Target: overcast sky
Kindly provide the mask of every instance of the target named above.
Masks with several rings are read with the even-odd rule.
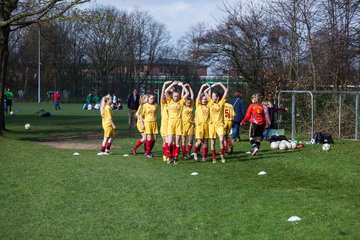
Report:
[[[220,19],[223,14],[222,8],[222,0],[96,0],[92,5],[99,4],[109,6],[114,6],[119,9],[128,10],[140,9],[147,11],[159,22],[165,24],[173,40],[177,39],[184,35],[188,31],[190,27],[200,22],[204,22],[206,24],[212,26],[216,25],[216,21]]]

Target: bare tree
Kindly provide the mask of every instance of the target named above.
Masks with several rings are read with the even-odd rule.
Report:
[[[69,0],[65,1],[61,0],[35,1],[20,2],[17,0],[3,0],[0,4],[0,92],[0,98],[2,103],[4,100],[4,95],[3,95],[6,84],[7,68],[9,53],[9,35],[11,31],[14,31],[22,27],[30,25],[35,23],[44,22],[55,19],[63,15],[68,10],[79,4],[80,4],[90,1],[88,0]],[[5,129],[5,120],[3,108],[3,104],[0,104],[0,132]]]

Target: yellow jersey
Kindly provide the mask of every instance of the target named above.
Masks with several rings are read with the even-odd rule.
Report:
[[[193,107],[194,105],[192,100],[190,106],[188,106],[184,105],[182,111],[182,119],[183,123],[193,123],[194,121],[194,115],[193,111],[194,107]]]
[[[208,103],[210,110],[210,124],[224,123],[224,111],[225,99],[223,98],[217,103],[216,103],[210,98],[208,99],[209,105]]]
[[[231,121],[233,120],[235,116],[235,112],[232,104],[228,103],[225,103],[224,108],[224,120],[227,121]]]
[[[209,108],[208,104],[206,105],[202,105],[200,100],[196,100],[196,104],[195,119],[196,123],[208,123],[209,119],[210,108]]]
[[[183,98],[182,97],[179,101],[175,102],[169,97],[167,99],[168,111],[168,115],[169,119],[181,119],[182,110],[185,102],[185,99]]]
[[[104,108],[103,112],[102,121],[102,125],[104,128],[108,127],[112,127],[111,121],[112,117],[112,108],[108,105],[107,104]]]
[[[163,99],[162,99],[160,103],[161,105],[161,122],[164,122],[168,120],[168,108],[167,101]]]
[[[144,116],[144,122],[148,122],[157,121],[157,109],[158,105],[155,103],[153,104],[145,103],[142,108],[142,116]]]

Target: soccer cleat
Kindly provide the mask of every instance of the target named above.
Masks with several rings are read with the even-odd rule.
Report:
[[[201,162],[207,162],[207,160],[204,156],[201,160]]]
[[[225,159],[224,156],[220,155],[221,159],[221,162],[224,163],[227,161]]]
[[[151,153],[148,153],[146,156],[149,158],[153,158],[155,156]]]
[[[253,150],[252,155],[252,156],[256,156],[259,150],[256,146]]]
[[[171,164],[172,162],[171,158],[167,158],[166,160],[167,164]]]
[[[197,161],[198,159],[197,153],[194,153],[194,160]]]
[[[131,152],[134,154],[132,155],[137,155],[136,150],[137,149],[133,147],[131,150]]]
[[[104,152],[100,152],[96,154],[99,156],[105,155],[109,155],[109,153]]]
[[[111,154],[111,151],[107,149],[106,148],[105,153]]]
[[[214,158],[212,159],[214,164],[217,163],[216,159]]]
[[[173,164],[176,165],[178,164],[178,160],[177,159],[173,159]]]
[[[187,153],[183,155],[183,159],[189,159],[189,157]]]

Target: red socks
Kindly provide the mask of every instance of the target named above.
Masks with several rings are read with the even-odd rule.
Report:
[[[195,145],[194,148],[194,153],[197,153],[200,147]]]
[[[224,148],[221,148],[220,151],[220,155],[223,156],[224,156]]]
[[[189,152],[190,153],[192,148],[192,144],[188,144],[187,148],[187,152]]]
[[[105,146],[101,146],[101,152],[105,152]]]
[[[203,147],[202,152],[202,157],[205,158],[207,157],[208,148],[207,147]]]
[[[136,144],[134,148],[136,149],[143,144],[143,141],[139,140],[138,141]]]
[[[216,159],[216,154],[215,150],[211,150],[212,158],[215,159]]]
[[[183,155],[186,155],[187,152],[186,151],[185,145],[183,145],[181,146]]]
[[[174,159],[178,159],[179,152],[180,150],[180,146],[177,146],[174,148],[175,150],[173,155]]]

